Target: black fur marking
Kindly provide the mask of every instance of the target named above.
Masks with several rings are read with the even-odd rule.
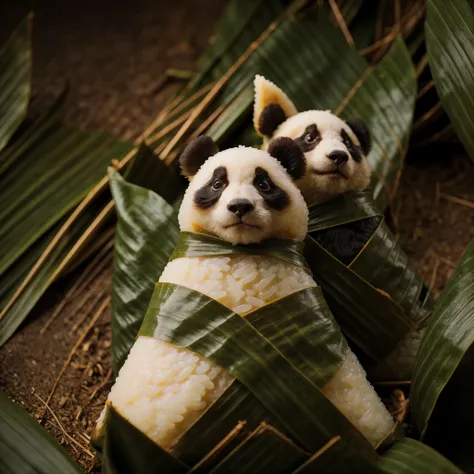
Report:
[[[376,216],[366,219],[311,233],[311,235],[322,246],[345,265],[349,265],[356,257],[373,234],[379,225],[381,218]]]
[[[179,162],[183,175],[189,178],[195,175],[204,162],[210,157],[214,155],[219,151],[217,146],[210,137],[202,135],[193,140],[186,146],[179,159]]]
[[[365,124],[360,118],[355,117],[347,120],[346,122],[358,139],[360,143],[362,151],[366,156],[370,152],[371,146],[371,138],[369,130]]]
[[[278,137],[272,140],[271,140],[267,149],[268,153],[273,157],[279,161],[293,179],[299,179],[304,175],[306,167],[306,162],[302,151],[295,141],[287,137]]]
[[[304,153],[311,151],[320,143],[321,139],[321,135],[317,128],[316,124],[312,124],[307,126],[303,134],[299,137],[295,139],[295,141],[303,152]]]
[[[362,155],[359,148],[356,146],[348,134],[343,128],[341,131],[341,137],[344,144],[348,150],[352,157],[356,162],[360,163],[362,159]]]
[[[197,207],[201,209],[206,209],[211,207],[218,202],[224,190],[228,184],[227,172],[226,168],[222,166],[215,169],[211,178],[204,186],[197,190],[194,196],[194,202]],[[213,188],[213,186],[216,180],[220,180],[222,184],[221,188],[217,190]]]
[[[289,205],[289,197],[287,193],[273,183],[269,176],[268,172],[264,169],[258,166],[255,170],[255,175],[253,184],[268,206],[276,210],[282,210]]]
[[[276,129],[287,119],[286,115],[282,108],[279,104],[268,104],[263,110],[258,121],[258,129],[259,133],[267,137],[271,137]]]

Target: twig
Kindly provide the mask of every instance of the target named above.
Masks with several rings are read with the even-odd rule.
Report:
[[[474,209],[474,202],[461,198],[443,193],[440,193],[440,198],[444,198],[443,199],[456,204],[462,205],[469,208]]]
[[[63,270],[72,259],[75,254],[93,233],[112,212],[114,208],[114,201],[112,200],[106,204],[106,205],[100,212],[94,220],[76,242],[68,253],[58,266],[53,274],[48,281],[48,284],[52,283]]]
[[[87,406],[88,404],[92,402],[92,401],[100,390],[108,383],[112,375],[112,369],[109,369],[105,378],[94,390],[93,392],[85,404],[83,408]]]
[[[361,55],[366,55],[372,53],[372,52],[377,50],[379,47],[392,42],[396,37],[398,33],[397,29],[392,29],[388,34],[381,39],[373,43],[367,47],[359,51],[360,56]]]
[[[102,291],[99,291],[93,300],[92,304],[90,305],[90,309],[93,309],[100,300],[108,290],[108,288],[103,286]],[[74,315],[71,316],[71,319],[78,314],[85,304],[89,299],[89,293],[86,293],[76,308],[75,307]],[[73,326],[70,332],[72,334],[77,331],[78,328],[82,325],[89,315],[87,311],[83,314],[83,317],[78,320]],[[108,273],[104,273],[100,279],[95,283],[97,284],[103,281],[107,276],[108,278]]]
[[[441,102],[439,102],[429,110],[418,119],[413,125],[413,130],[416,131],[420,129],[422,125],[423,125],[428,121],[434,117],[442,112],[443,108]]]
[[[271,35],[278,25],[278,20],[269,25],[266,29],[247,49],[240,57],[226,72],[215,84],[209,92],[203,99],[199,105],[194,109],[191,115],[183,125],[178,132],[168,144],[162,154],[163,159],[167,157],[167,156],[192,125],[199,115],[210,104],[230,78],[252,55],[265,40]]]
[[[45,407],[50,413],[51,414],[58,425],[61,431],[66,437],[69,440],[76,445],[84,452],[92,458],[94,457],[93,453],[76,440],[70,435],[67,432],[64,428],[56,415],[48,404],[48,402],[44,401],[39,395],[35,393],[34,395],[43,403]]]
[[[431,90],[434,86],[435,85],[434,80],[431,80],[420,90],[417,96],[417,99],[419,99],[423,97],[429,90]]]
[[[373,385],[380,386],[407,386],[411,385],[411,381],[409,380],[405,380],[403,381],[384,381],[376,382],[378,381],[373,382]]]
[[[329,0],[329,4],[331,9],[340,28],[348,44],[353,48],[355,44],[353,38],[346,24],[339,8],[335,0]]]
[[[89,332],[93,327],[109,304],[111,300],[110,295],[102,304],[90,322],[73,347],[70,353],[55,381],[46,401],[46,404],[50,402],[53,396],[61,378],[65,371],[69,365],[74,355],[82,343]],[[44,416],[44,413],[41,418],[41,420]]]
[[[96,266],[95,266],[110,249],[113,244],[113,240],[103,248],[94,258],[77,279],[75,283],[66,294],[53,313],[40,330],[40,334],[43,335],[69,301],[82,292],[95,277],[106,265],[110,261],[107,255],[104,260]]]

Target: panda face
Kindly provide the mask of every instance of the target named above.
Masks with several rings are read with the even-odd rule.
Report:
[[[184,231],[208,232],[234,244],[242,244],[257,243],[269,238],[287,238],[303,240],[307,230],[307,207],[300,192],[283,166],[274,158],[264,151],[246,147],[239,147],[220,152],[205,161],[193,177],[184,197],[179,214],[180,229]]]
[[[296,114],[285,121],[275,130],[273,137],[284,136],[292,138],[299,146],[306,156],[306,175],[296,182],[308,204],[323,202],[343,193],[366,188],[370,183],[371,169],[364,152],[369,143],[361,143],[362,139],[360,132],[359,138],[349,124],[328,111],[309,111]],[[357,122],[352,127],[357,128]]]

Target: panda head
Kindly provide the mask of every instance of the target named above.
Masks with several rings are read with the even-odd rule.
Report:
[[[304,174],[305,163],[303,154],[297,145],[291,139],[284,137],[271,141],[267,151],[241,146],[219,152],[215,144],[209,137],[201,136],[189,143],[180,157],[180,164],[183,174],[189,178],[190,182],[179,211],[179,223],[181,231],[207,232],[234,244],[257,243],[270,238],[294,239],[301,240],[306,236],[307,228],[308,210],[303,197],[293,181]]]
[[[304,153],[306,161],[306,174],[296,182],[308,204],[321,203],[346,192],[365,189],[370,184],[371,170],[367,157],[371,145],[369,132],[362,120],[355,118],[345,121],[328,111],[314,110],[298,113],[294,105],[282,90],[261,76],[256,76],[255,83],[254,124],[256,131],[263,136],[266,144],[271,138],[284,136],[292,138]]]

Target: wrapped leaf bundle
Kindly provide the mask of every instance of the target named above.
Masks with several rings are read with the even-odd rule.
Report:
[[[410,265],[406,256],[386,224],[383,214],[376,207],[369,191],[363,191],[369,186],[371,171],[367,158],[371,143],[369,131],[358,117],[344,121],[330,112],[314,110],[299,113],[284,92],[263,77],[257,76],[255,80],[255,98],[254,125],[266,142],[272,137],[291,137],[304,153],[307,167],[306,172],[296,183],[309,206],[309,223],[305,254],[315,278],[322,287],[331,309],[346,335],[372,360],[371,378],[410,380],[416,355],[423,332],[433,308],[433,300],[423,281]]]
[[[365,372],[348,346],[329,310],[320,289],[313,280],[302,255],[302,243],[307,231],[307,210],[300,192],[291,181],[304,171],[303,154],[291,139],[279,139],[270,144],[269,153],[242,147],[218,153],[210,139],[203,137],[189,144],[181,158],[182,169],[192,180],[180,208],[179,219],[181,233],[177,248],[157,284],[138,338],[119,374],[108,401],[117,412],[162,448],[191,463],[199,459],[244,419],[252,430],[265,421],[290,437],[309,452],[314,452],[336,435],[366,451],[383,440],[394,427],[393,420],[365,376]],[[98,424],[100,429],[106,416],[102,416]]]

